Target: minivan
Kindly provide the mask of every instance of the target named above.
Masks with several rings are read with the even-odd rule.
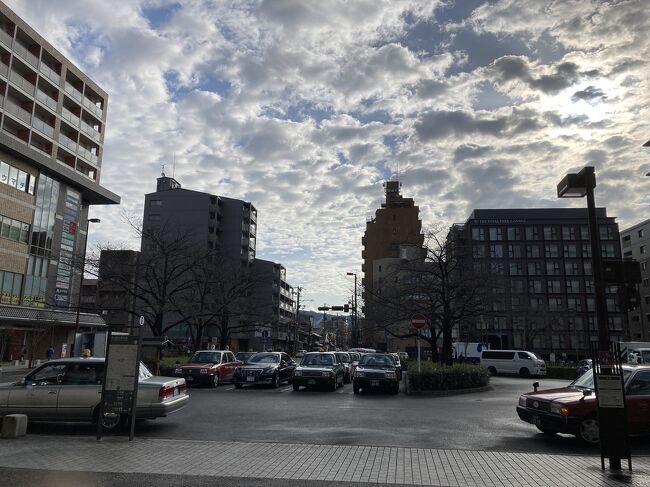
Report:
[[[481,352],[480,364],[482,368],[486,368],[491,375],[495,375],[500,373],[507,374],[518,374],[523,377],[528,377],[532,375],[539,376],[546,376],[546,370],[545,362],[540,358],[531,352],[520,350],[485,350]]]

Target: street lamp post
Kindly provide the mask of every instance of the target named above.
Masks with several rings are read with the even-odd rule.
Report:
[[[86,237],[84,243],[84,248],[82,257],[79,290],[78,289],[77,304],[75,324],[75,330],[70,354],[71,358],[75,356],[76,341],[79,328],[80,316],[81,298],[82,294],[83,280],[85,269],[85,262],[89,232],[90,223],[100,223],[101,220],[97,218],[90,218],[86,221],[88,222],[86,233]]]
[[[353,272],[347,272],[347,276],[354,276],[354,293],[352,305],[353,307],[353,316],[352,339],[352,346],[355,347],[359,346],[358,339],[358,322],[357,299],[357,274]]]

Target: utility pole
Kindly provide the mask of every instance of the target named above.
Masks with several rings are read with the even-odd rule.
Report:
[[[294,327],[293,354],[295,355],[297,351],[298,335],[300,324],[300,319],[299,315],[300,307],[300,293],[303,289],[301,287],[297,287],[297,293],[296,310]]]

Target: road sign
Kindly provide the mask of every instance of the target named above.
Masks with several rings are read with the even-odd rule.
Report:
[[[140,316],[139,321],[139,325],[142,326],[145,324],[145,320],[144,316]]]
[[[411,315],[411,323],[415,328],[420,329],[424,328],[426,324],[427,319],[426,318],[423,314],[418,313]]]

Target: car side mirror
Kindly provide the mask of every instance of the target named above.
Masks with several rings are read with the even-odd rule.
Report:
[[[589,389],[584,389],[583,392],[583,397],[587,397],[592,395],[592,391]]]
[[[239,360],[237,360],[234,362],[235,366],[239,366],[242,365],[243,362]]]
[[[14,385],[19,386],[26,386],[27,384],[27,382],[25,378],[24,378],[15,382]]]
[[[538,390],[539,384],[540,386],[539,382],[534,382],[533,384],[534,392],[537,392]]]

